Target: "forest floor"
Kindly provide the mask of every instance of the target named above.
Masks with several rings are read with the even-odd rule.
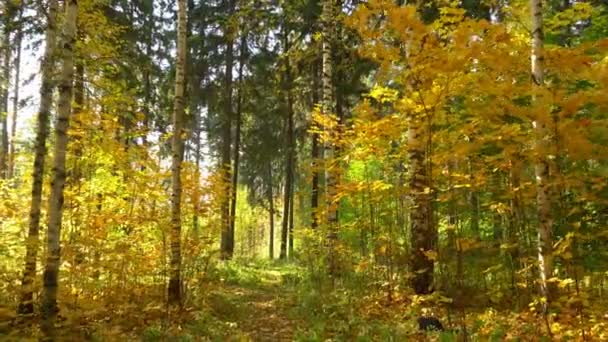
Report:
[[[60,301],[60,311],[57,326],[58,341],[142,341],[146,342],[231,341],[294,341],[298,325],[294,312],[297,301],[295,284],[290,284],[290,276],[296,267],[289,264],[258,264],[228,263],[215,270],[203,284],[191,289],[183,307],[177,310],[169,308],[151,295],[142,297],[140,302],[116,299],[111,305],[92,300],[80,300],[78,305],[73,305],[73,296],[66,294]],[[0,341],[37,341],[41,336],[38,326],[39,317],[35,316],[30,320],[17,320],[12,309],[0,306],[8,320],[0,319]]]
[[[278,341],[461,341],[453,331],[421,333],[416,322],[417,312],[411,298],[395,294],[388,300],[385,294],[367,283],[358,284],[355,278],[331,291],[318,287],[301,267],[288,263],[252,262],[242,261],[217,264],[198,284],[189,284],[184,305],[178,309],[170,309],[163,300],[164,286],[140,288],[136,300],[131,292],[114,292],[105,299],[80,297],[78,303],[70,305],[75,299],[65,292],[60,300],[60,319],[57,324],[59,337],[56,341],[108,341],[179,342],[202,341]],[[467,313],[467,327],[471,341],[544,341],[544,328],[535,316],[525,311],[517,312],[478,309]],[[14,316],[14,310],[3,310],[0,304],[0,341],[37,341],[40,337],[37,318],[17,324],[3,321],[2,312]],[[596,336],[601,340],[606,340],[607,316],[592,314],[603,310],[595,309],[588,314],[586,336]],[[554,323],[554,329],[563,337],[580,340],[576,316],[569,319],[562,313],[560,323]],[[445,315],[441,308],[432,313],[451,329],[457,329],[455,322]]]
[[[293,309],[297,302],[294,288],[285,284],[284,274],[279,266],[254,271],[257,280],[254,282],[233,280],[214,289],[207,298],[207,303],[213,315],[221,320],[231,328],[231,336],[227,336],[230,340],[273,341],[293,341],[297,326],[297,322],[293,314]]]

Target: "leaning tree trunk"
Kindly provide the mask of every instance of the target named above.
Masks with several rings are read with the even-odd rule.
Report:
[[[225,28],[226,50],[226,58],[225,81],[224,87],[225,92],[224,97],[224,120],[222,129],[221,168],[222,180],[226,190],[226,195],[223,196],[220,207],[221,213],[221,226],[220,255],[222,259],[231,259],[233,255],[234,243],[234,233],[231,229],[230,217],[231,173],[231,146],[232,136],[231,132],[232,120],[232,89],[233,49],[232,30],[228,27]],[[229,0],[229,15],[234,14],[235,0]]]
[[[434,267],[434,261],[428,256],[428,252],[434,251],[436,246],[437,232],[433,224],[429,174],[427,166],[427,138],[429,133],[425,129],[421,118],[413,117],[410,121],[410,126],[408,130],[408,149],[411,173],[410,188],[413,207],[410,211],[412,253],[410,260],[410,270],[412,274],[411,285],[416,294],[428,294],[432,290]]]
[[[51,186],[51,193],[49,198],[47,244],[47,255],[45,268],[43,276],[42,313],[43,318],[42,327],[45,335],[51,339],[54,339],[54,323],[57,312],[57,302],[58,278],[60,263],[60,242],[64,196],[63,192],[67,174],[65,169],[69,122],[72,108],[71,109],[74,69],[74,49],[76,34],[76,23],[78,11],[78,0],[66,0],[63,38],[61,46],[62,60],[62,65],[58,84],[59,88],[59,96],[57,110],[57,120],[55,126],[55,142],[53,168]]]
[[[23,31],[23,5],[21,2],[19,9],[19,14],[17,20],[17,25],[18,25],[15,37],[15,45],[16,53],[14,65],[15,72],[14,79],[14,93],[12,106],[13,108],[11,119],[11,129],[9,145],[8,168],[8,178],[12,178],[14,174],[15,162],[15,140],[19,107],[20,77],[21,54]]]
[[[18,314],[33,314],[33,282],[36,272],[36,264],[39,242],[39,234],[44,168],[44,161],[47,153],[46,142],[48,136],[50,112],[54,85],[53,79],[54,53],[56,42],[56,32],[55,21],[57,14],[57,0],[50,0],[48,10],[46,34],[45,40],[46,44],[41,66],[41,79],[39,111],[37,117],[37,128],[35,144],[35,150],[29,221],[28,236],[26,242],[26,253],[24,271],[22,281],[20,302],[18,308]]]
[[[181,166],[184,150],[184,146],[183,137],[184,133],[183,122],[185,102],[184,96],[186,55],[187,51],[186,41],[187,31],[187,5],[186,0],[178,0],[178,18],[177,29],[178,33],[175,88],[173,122],[174,130],[172,141],[172,187],[171,204],[172,208],[171,213],[171,239],[170,246],[171,250],[170,273],[170,277],[168,287],[168,302],[172,304],[180,304],[182,296],[181,289],[181,196],[182,192],[181,175]]]
[[[334,38],[335,25],[334,20],[334,6],[332,0],[324,0],[322,11],[322,85],[322,109],[323,115],[328,116],[332,115],[334,107],[333,98],[333,78],[332,74],[333,70],[332,49]],[[322,152],[325,163],[325,170],[327,213],[326,212],[327,224],[327,228],[328,266],[330,276],[335,276],[336,268],[335,244],[337,239],[338,211],[338,206],[335,201],[336,195],[336,179],[334,170],[332,170],[332,166],[334,154],[334,147],[331,140],[325,143]],[[328,136],[332,137],[331,129]]]
[[[547,158],[545,154],[548,152],[549,130],[547,126],[547,120],[539,115],[537,119],[533,124],[536,136],[535,147],[536,158],[535,165],[535,174],[537,189],[537,213],[539,222],[538,229],[538,254],[541,289],[541,294],[546,298],[548,303],[552,299],[553,295],[548,282],[552,275],[553,269],[553,233],[552,229],[553,223],[553,219],[551,213],[551,202],[549,184],[549,167]],[[542,0],[531,0],[530,3],[532,20],[531,55],[531,70],[533,82],[533,87],[543,87],[544,81],[544,40],[542,10]],[[544,309],[548,307],[545,304]]]

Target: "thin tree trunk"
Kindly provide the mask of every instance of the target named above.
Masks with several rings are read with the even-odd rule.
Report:
[[[523,224],[523,214],[521,200],[520,177],[520,163],[512,159],[510,162],[509,186],[510,184],[509,192],[511,195],[509,224],[507,234],[508,243],[509,263],[511,274],[511,288],[514,298],[518,298],[517,293],[516,281],[517,271],[521,268],[519,258],[519,243],[518,234]],[[519,305],[520,301],[518,299],[517,304]]]
[[[319,190],[319,178],[318,161],[320,157],[319,138],[319,133],[313,132],[311,136],[312,144],[311,152],[312,166],[311,202],[311,228],[316,229],[318,225],[318,208],[319,196],[318,198]],[[312,98],[313,106],[316,106],[319,102],[319,82],[320,84],[319,76],[318,63],[315,59],[313,63],[313,81]],[[319,129],[315,124],[312,129]]]
[[[33,281],[36,274],[36,265],[39,242],[39,231],[41,210],[44,167],[44,161],[47,153],[46,142],[49,132],[49,121],[54,85],[53,77],[54,57],[54,51],[56,47],[56,28],[55,23],[58,7],[57,0],[50,0],[48,10],[48,19],[45,40],[46,44],[41,65],[41,75],[40,102],[37,117],[37,126],[31,197],[31,204],[30,208],[28,234],[26,242],[26,256],[21,288],[21,296],[18,310],[18,314],[33,314]]]
[[[146,55],[148,59],[143,66],[144,92],[143,110],[144,118],[143,122],[144,128],[142,139],[144,148],[147,146],[147,137],[151,119],[151,109],[150,111],[152,96],[151,71],[153,62],[152,61],[153,55],[152,45],[154,26],[153,12],[154,4],[154,0],[149,1],[151,7],[150,12],[146,14],[147,19],[145,22],[145,33],[146,31],[145,41]]]
[[[55,126],[55,142],[53,168],[51,186],[51,193],[49,199],[47,245],[47,256],[43,279],[42,308],[42,328],[45,336],[54,340],[54,323],[57,312],[57,297],[61,250],[60,244],[64,195],[63,191],[66,179],[66,170],[65,170],[69,122],[72,109],[71,105],[73,88],[74,66],[74,48],[76,36],[76,23],[78,11],[78,0],[67,0],[65,6],[65,14],[62,47],[62,63],[59,84],[59,96],[57,110],[57,120]]]
[[[536,136],[535,147],[536,152],[535,173],[537,189],[537,213],[539,222],[538,231],[538,254],[541,289],[541,294],[550,302],[553,296],[548,281],[552,276],[553,270],[553,219],[551,213],[551,202],[549,184],[549,166],[545,153],[549,150],[547,146],[549,131],[545,118],[539,117],[533,124]],[[532,23],[532,31],[531,70],[533,82],[533,87],[544,87],[544,41],[542,10],[542,0],[530,0],[531,15]],[[547,310],[547,304],[543,307]]]
[[[332,0],[323,0],[322,17],[323,28],[322,33],[323,42],[322,49],[322,105],[323,115],[328,116],[332,114],[334,109],[333,90],[333,65],[332,50],[334,39],[335,24],[334,21],[334,6]],[[323,152],[325,163],[325,167],[327,214],[327,233],[328,261],[329,273],[332,277],[336,275],[335,244],[337,239],[338,211],[338,204],[334,202],[336,195],[336,178],[332,166],[334,155],[334,149],[333,142],[329,141],[324,145]],[[333,136],[331,131],[329,136]]]
[[[288,242],[288,252],[289,258],[293,259],[294,255],[294,191],[295,185],[294,187],[294,182],[292,179],[292,183],[290,195],[289,217]],[[294,165],[296,164],[294,155]],[[295,172],[292,168],[292,174]]]
[[[196,141],[195,146],[195,167],[196,171],[195,186],[194,210],[193,217],[193,229],[195,234],[199,234],[199,213],[201,208],[200,201],[200,185],[201,143],[201,122],[200,111],[197,111],[194,113],[195,117],[195,137]]]
[[[471,219],[470,224],[472,233],[476,239],[481,239],[480,230],[480,219],[479,200],[479,196],[477,188],[477,182],[473,173],[473,161],[471,157],[468,160],[468,170],[471,183],[473,183],[473,189],[469,190],[468,196],[471,213]]]
[[[222,144],[221,161],[222,180],[226,188],[226,195],[222,197],[221,210],[221,244],[220,248],[221,252],[221,259],[232,259],[234,246],[234,232],[231,231],[230,212],[231,178],[231,143],[232,139],[231,135],[232,113],[232,85],[233,55],[233,48],[232,33],[230,28],[225,27],[226,51],[225,86],[224,103],[224,115]],[[229,0],[229,11],[228,15],[230,16],[234,13],[235,1]]]
[[[0,179],[5,179],[8,175],[8,163],[9,143],[7,118],[8,112],[10,73],[10,65],[12,49],[10,39],[11,13],[5,13],[3,34],[2,51],[4,53],[3,58],[2,75],[0,79],[0,123],[2,131],[1,133],[0,150]],[[10,5],[7,1],[5,5],[7,12],[11,11]]]
[[[268,185],[267,193],[269,205],[269,226],[270,230],[269,235],[269,257],[271,260],[274,259],[274,200],[272,178],[272,165],[270,161],[268,163],[268,174],[267,187]]]
[[[242,82],[244,61],[246,50],[247,38],[246,34],[243,33],[240,44],[238,78],[238,85],[236,117],[236,125],[233,168],[231,192],[230,219],[230,229],[232,242],[234,243],[235,222],[236,214],[237,192],[239,164],[239,159],[241,134],[242,114],[242,98],[243,86]]]
[[[281,235],[280,255],[280,259],[285,259],[287,255],[288,234],[289,226],[290,209],[292,206],[290,205],[293,179],[293,155],[294,145],[293,110],[293,100],[291,90],[292,84],[289,57],[287,57],[285,63],[286,70],[284,75],[285,79],[284,85],[286,88],[285,92],[287,102],[286,115],[286,143],[285,166],[285,179],[283,211],[283,215]],[[285,49],[284,53],[287,54],[289,48],[287,35],[285,36],[284,49]]]
[[[21,54],[23,31],[23,26],[22,22],[23,18],[23,6],[22,2],[19,6],[19,12],[17,20],[17,30],[15,38],[15,44],[16,54],[14,62],[15,75],[14,78],[14,93],[12,106],[13,110],[11,118],[11,124],[8,167],[8,178],[12,178],[14,176],[15,160],[15,140],[19,107],[20,77]]]
[[[185,135],[184,128],[184,114],[185,100],[184,96],[185,90],[185,72],[187,48],[186,42],[187,32],[187,5],[186,0],[178,0],[178,15],[177,30],[178,34],[174,104],[173,123],[174,129],[172,141],[172,168],[171,223],[170,246],[171,250],[170,273],[170,277],[168,287],[168,302],[171,304],[181,304],[182,297],[181,274],[181,196],[182,192],[181,175],[181,166],[184,150],[183,136]]]

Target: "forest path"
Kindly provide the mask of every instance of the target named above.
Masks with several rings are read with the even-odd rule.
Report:
[[[294,287],[288,284],[290,278],[284,267],[280,266],[256,268],[245,267],[239,269],[239,275],[233,275],[224,281],[223,285],[215,289],[208,298],[208,303],[215,316],[234,328],[235,333],[230,335],[230,340],[235,341],[293,341],[297,327],[297,323],[292,314],[291,310],[296,304],[296,297]]]

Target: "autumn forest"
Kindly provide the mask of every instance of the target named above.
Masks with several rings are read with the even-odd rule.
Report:
[[[95,0],[0,0],[0,341],[608,341],[608,2],[595,0]]]

